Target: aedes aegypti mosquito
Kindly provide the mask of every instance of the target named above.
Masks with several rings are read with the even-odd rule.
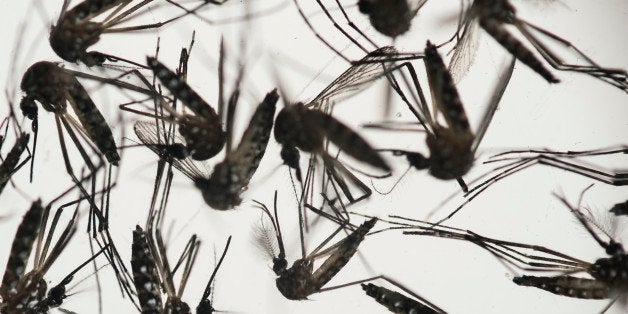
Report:
[[[166,246],[161,232],[168,200],[172,178],[171,164],[168,164],[167,174],[162,189],[161,185],[165,168],[165,160],[161,160],[158,167],[150,209],[146,224],[146,232],[138,225],[133,233],[132,258],[132,266],[134,281],[140,305],[142,312],[171,313],[191,313],[190,307],[181,298],[194,265],[200,244],[196,235],[191,236],[173,269],[171,268],[166,253]],[[205,289],[197,308],[197,313],[210,313],[214,311],[210,297],[212,286],[216,273],[224,259],[232,237],[229,237],[224,251]],[[183,265],[181,280],[178,288],[174,285],[173,278],[180,265]],[[167,295],[166,303],[162,303],[160,288],[161,286]],[[161,200],[157,199],[161,187]]]
[[[583,299],[613,299],[604,312],[618,299],[628,294],[628,271],[627,267],[628,255],[624,250],[622,244],[616,241],[590,217],[584,214],[580,207],[583,196],[588,188],[581,193],[579,203],[576,208],[568,202],[563,196],[555,195],[568,208],[596,242],[604,249],[608,257],[599,258],[593,264],[542,246],[495,239],[483,236],[469,230],[462,229],[433,224],[417,220],[396,216],[390,216],[404,221],[391,223],[398,225],[390,229],[419,229],[417,230],[405,230],[403,234],[414,235],[423,235],[468,241],[481,247],[496,257],[507,267],[513,271],[510,266],[514,267],[526,272],[544,272],[553,271],[563,273],[555,276],[534,276],[526,275],[513,277],[513,282],[521,286],[532,286],[559,295]],[[575,273],[587,273],[591,278],[574,277]]]
[[[49,289],[44,277],[64,250],[76,232],[76,226],[80,204],[86,197],[82,196],[78,199],[62,205],[57,209],[51,223],[46,238],[46,228],[53,204],[70,192],[76,187],[72,187],[54,199],[43,207],[41,200],[34,201],[18,227],[13,242],[0,288],[0,295],[2,299],[0,306],[0,313],[47,313],[49,309],[60,306],[66,297],[66,286],[70,283],[77,272],[100,255],[110,250],[110,244],[104,244],[97,253],[76,268],[56,285]],[[52,238],[59,220],[65,208],[76,205],[76,208],[70,220],[54,244]],[[26,265],[32,253],[34,244],[36,243],[33,268],[26,273]]]
[[[8,134],[9,126],[13,124],[12,128],[15,134],[15,142],[11,148],[7,153],[5,157],[0,157],[0,194],[1,194],[11,179],[12,175],[16,173],[21,168],[30,160],[31,156],[30,152],[28,149],[28,143],[30,138],[30,134],[23,132],[18,122],[13,109],[13,105],[9,100],[9,105],[10,109],[9,116],[2,120],[0,124],[0,129],[4,128],[4,135],[0,135],[0,150],[4,145]],[[29,154],[24,160],[20,160],[25,151]]]
[[[507,31],[505,26],[513,25],[546,61],[553,68],[560,71],[571,71],[590,75],[616,87],[628,92],[628,75],[625,70],[605,68],[597,64],[569,42],[550,32],[517,17],[516,10],[507,0],[475,0],[463,13],[460,28],[452,39],[457,37],[460,31],[463,31],[456,44],[450,65],[454,78],[457,82],[467,71],[471,64],[473,58],[469,57],[476,45],[478,28],[481,27],[485,31],[510,53],[540,75],[550,83],[558,83],[559,81],[528,48],[515,37]],[[551,50],[536,33],[573,51],[579,60],[583,61],[587,65],[568,64]]]
[[[413,67],[408,67],[414,82],[415,88],[419,96],[419,111],[416,115],[420,123],[427,132],[426,143],[430,152],[429,158],[417,152],[410,152],[392,149],[379,151],[390,151],[396,155],[405,155],[410,163],[409,167],[414,167],[418,169],[429,169],[429,173],[434,177],[443,180],[457,179],[463,190],[468,189],[462,178],[473,166],[476,151],[488,128],[510,79],[514,68],[514,59],[499,76],[499,80],[492,94],[491,98],[477,130],[474,135],[471,129],[462,103],[451,76],[435,46],[428,41],[426,45],[424,61],[434,109],[430,112]],[[441,125],[438,121],[439,115],[443,117],[448,126]],[[389,126],[370,125],[369,127],[388,129]]]
[[[138,14],[139,10],[154,1],[146,0],[137,3],[126,9],[125,8],[131,4],[132,0],[85,0],[68,10],[70,0],[64,0],[56,25],[53,25],[50,31],[49,41],[52,48],[58,56],[67,61],[76,63],[80,61],[88,67],[101,66],[106,61],[123,61],[136,66],[146,67],[138,63],[104,53],[95,51],[88,52],[87,49],[99,41],[101,35],[109,33],[120,33],[159,28],[196,11],[212,2],[204,1],[190,11],[161,22],[143,25],[116,27],[121,24],[127,22]],[[97,22],[93,20],[108,11],[112,12],[101,21]]]
[[[281,230],[277,216],[277,194],[275,190],[274,201],[274,216],[263,203],[255,201],[266,216],[270,219],[273,230],[267,230],[262,224],[259,246],[263,248],[273,260],[273,271],[277,274],[276,285],[281,294],[289,300],[304,300],[313,294],[346,286],[346,285],[323,288],[349,261],[357,251],[359,245],[377,221],[376,217],[368,220],[351,232],[348,236],[327,248],[323,248],[332,238],[346,226],[347,222],[342,223],[339,228],[313,251],[306,255],[303,240],[301,249],[303,254],[302,258],[295,261],[291,267],[288,266]],[[315,271],[313,267],[314,261],[327,255],[326,259]],[[274,250],[273,238],[277,240],[278,254]]]

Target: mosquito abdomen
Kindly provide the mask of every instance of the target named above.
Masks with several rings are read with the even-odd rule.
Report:
[[[559,295],[584,299],[605,299],[611,297],[611,289],[607,284],[599,280],[573,277],[569,276],[545,277],[531,276],[527,276],[523,276],[513,278],[513,282],[521,286],[526,286],[535,287]]]
[[[32,250],[32,247],[40,228],[43,211],[41,200],[38,200],[32,203],[31,207],[24,216],[16,232],[12,245],[0,288],[0,295],[5,301],[18,292],[17,289],[20,279],[24,274],[26,265]]]
[[[22,154],[26,148],[29,141],[30,135],[27,133],[21,133],[16,142],[9,152],[0,166],[0,195],[8,182],[19,161]]]
[[[178,99],[183,102],[186,106],[196,114],[206,119],[210,122],[215,122],[220,124],[219,118],[215,110],[207,103],[177,75],[153,57],[147,57],[147,63],[148,65],[166,88]]]
[[[70,101],[76,114],[87,134],[101,152],[111,164],[118,166],[120,159],[111,129],[85,89],[75,77],[74,82],[67,90],[74,101]]]
[[[73,62],[83,61],[87,66],[91,66],[101,63],[88,57],[87,49],[98,42],[103,30],[102,23],[87,21],[92,17],[120,4],[123,1],[117,0],[85,0],[74,7],[65,14],[58,25],[53,26],[50,33],[49,41],[52,48],[58,56],[67,61]]]
[[[325,136],[346,153],[354,158],[367,163],[373,166],[388,172],[392,170],[381,157],[378,152],[373,149],[361,136],[333,117],[320,111],[312,110],[309,113],[315,121],[319,123],[321,128],[324,129]]]
[[[352,233],[346,237],[342,243],[321,265],[311,276],[312,288],[312,293],[317,291],[330,280],[347,264],[350,259],[356,252],[358,247],[366,235],[374,226],[377,221],[377,218],[372,218],[361,225]]]
[[[480,24],[484,30],[490,34],[494,39],[515,57],[540,75],[550,83],[556,83],[561,82],[556,78],[555,78],[549,70],[536,58],[532,52],[528,49],[518,40],[514,37],[505,29],[501,25],[499,21],[492,19],[480,19]]]
[[[160,282],[158,273],[156,263],[149,249],[145,233],[140,226],[136,226],[136,230],[133,233],[132,256],[131,262],[134,282],[142,312],[143,313],[159,313],[162,308],[162,303],[160,291]]]
[[[436,105],[438,106],[449,127],[457,132],[464,133],[471,133],[469,124],[466,113],[450,73],[444,63],[435,46],[428,41],[425,50],[425,57],[424,61],[432,96]]]
[[[389,310],[394,313],[403,314],[435,314],[439,313],[431,308],[402,294],[371,283],[363,284],[361,286],[368,296],[372,297],[379,303],[385,306]]]

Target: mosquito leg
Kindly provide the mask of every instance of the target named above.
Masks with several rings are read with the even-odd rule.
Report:
[[[322,3],[321,0],[316,0],[316,1],[327,17],[334,26],[337,29],[348,39],[354,44],[366,53],[369,53],[369,50],[365,48],[355,39],[344,30],[335,20],[331,15],[327,9]],[[371,44],[375,47],[375,49],[379,48],[377,45],[358,29],[356,25],[350,20],[341,4],[336,0],[336,2],[343,15],[344,15],[347,21],[348,25],[358,32],[364,38]]]
[[[299,13],[303,20],[310,29],[318,39],[336,54],[346,61],[350,63],[351,63],[351,60],[347,57],[343,55],[340,51],[335,48],[317,32],[306,16],[302,10],[301,6],[299,5],[298,0],[292,0],[294,3]]]
[[[67,173],[71,176],[72,180],[89,202],[95,213],[101,221],[104,221],[104,217],[103,217],[101,212],[96,205],[93,199],[89,194],[80,181],[76,177],[68,156],[67,150],[61,124],[62,118],[55,114],[55,118],[57,126],[58,134],[60,142],[62,154],[65,164]],[[66,128],[66,130],[71,130],[71,128]],[[92,175],[95,174],[92,170]],[[80,154],[83,155],[84,151]],[[79,147],[81,146],[79,145],[76,146]],[[80,152],[81,148],[79,148]]]

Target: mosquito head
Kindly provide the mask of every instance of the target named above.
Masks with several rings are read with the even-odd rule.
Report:
[[[615,241],[611,239],[605,249],[606,253],[611,256],[621,255],[625,254],[625,252],[622,244]]]
[[[215,310],[212,305],[211,301],[207,299],[203,299],[199,304],[196,309],[196,314],[210,314],[214,313]]]
[[[29,95],[25,95],[20,102],[20,108],[22,112],[22,114],[30,120],[34,121],[37,117],[38,112],[38,108],[35,102],[34,98]]]
[[[167,155],[177,159],[184,159],[188,157],[189,156],[189,152],[186,147],[186,146],[180,143],[176,143],[169,145],[166,147],[166,151]]]
[[[409,152],[407,153],[406,154],[406,158],[411,166],[417,169],[417,170],[421,170],[426,169],[430,167],[430,160],[422,155],[421,153],[415,152]]]
[[[65,284],[63,282],[53,287],[48,291],[47,298],[46,298],[48,306],[52,307],[56,307],[61,305],[62,304],[64,299],[67,297]]]
[[[288,263],[285,257],[279,256],[280,257],[273,258],[273,271],[277,274],[275,275],[280,276],[286,271],[288,264]]]

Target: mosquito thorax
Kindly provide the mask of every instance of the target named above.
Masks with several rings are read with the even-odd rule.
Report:
[[[361,13],[368,15],[371,23],[378,32],[390,37],[396,37],[403,34],[409,30],[414,15],[409,6],[407,0],[358,0],[358,7]]]
[[[628,255],[624,254],[620,254],[607,258],[600,258],[592,265],[590,273],[593,278],[607,283],[613,287],[622,287],[622,289],[628,289]]]
[[[506,0],[475,0],[473,4],[474,10],[475,8],[475,13],[480,15],[484,19],[488,18],[497,20],[503,22],[511,22],[513,19],[516,12],[515,8]]]
[[[187,147],[191,157],[195,160],[206,160],[218,154],[222,149],[226,141],[226,136],[220,125],[221,124],[210,124],[200,118],[189,115],[185,115],[179,124],[179,131],[187,143]]]
[[[287,299],[294,300],[304,300],[311,294],[314,287],[310,284],[310,278],[312,274],[313,268],[312,262],[309,260],[300,259],[300,260],[295,261],[292,267],[281,272],[279,276],[276,280],[276,285],[278,289]]]
[[[275,140],[283,146],[289,146],[296,147],[306,152],[315,152],[319,150],[323,147],[323,136],[319,130],[320,126],[307,119],[307,115],[310,109],[307,109],[303,103],[299,102],[285,107],[279,112],[275,120],[274,132]]]
[[[229,165],[225,164],[219,164],[214,169],[211,179],[199,178],[194,181],[196,186],[202,193],[204,201],[211,207],[218,210],[228,210],[241,203],[241,199],[239,196],[239,191],[230,191],[231,187],[237,185],[230,184],[230,180],[233,179],[229,169]]]
[[[438,179],[449,180],[457,178],[466,174],[473,165],[474,155],[470,148],[473,141],[473,134],[462,134],[442,129],[437,129],[434,136],[429,136],[425,139],[430,152],[430,156],[429,160],[430,166],[430,174]]]

